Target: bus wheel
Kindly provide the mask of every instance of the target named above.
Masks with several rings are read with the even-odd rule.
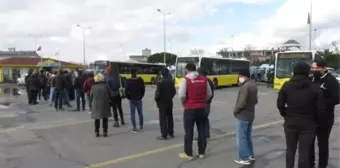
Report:
[[[214,79],[213,80],[214,89],[217,89],[218,87],[218,82],[216,78]]]
[[[151,84],[154,85],[156,83],[155,78],[151,78]]]

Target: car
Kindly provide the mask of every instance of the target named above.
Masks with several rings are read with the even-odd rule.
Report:
[[[22,86],[25,85],[25,77],[29,74],[24,74],[24,75],[17,79],[17,84],[18,86]]]

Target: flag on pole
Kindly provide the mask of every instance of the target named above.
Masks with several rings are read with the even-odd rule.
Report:
[[[41,46],[39,46],[36,51],[41,51],[42,47],[41,49]]]
[[[311,24],[310,12],[308,13],[307,24]]]

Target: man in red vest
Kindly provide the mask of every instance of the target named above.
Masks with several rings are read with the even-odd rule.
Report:
[[[207,100],[209,100],[212,95],[212,92],[206,77],[199,75],[196,71],[196,66],[192,63],[188,63],[185,67],[187,74],[183,79],[179,89],[179,97],[184,107],[184,126],[185,132],[184,153],[179,154],[179,157],[186,160],[193,160],[193,153],[192,148],[194,128],[195,122],[198,130],[198,152],[199,158],[203,158],[204,156],[207,143],[205,132],[205,108]]]

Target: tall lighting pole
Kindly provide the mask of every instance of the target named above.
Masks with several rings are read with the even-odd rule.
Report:
[[[310,0],[310,5],[309,20],[309,50],[312,50],[312,30],[313,32],[312,27],[312,11],[313,7],[312,2],[314,0]]]
[[[78,24],[77,27],[81,28],[82,29],[83,43],[83,64],[85,67],[86,63],[86,49],[85,45],[86,43],[85,36],[86,38],[85,32],[86,30],[91,28],[91,26],[83,26]]]
[[[163,13],[163,38],[164,54],[164,63],[166,67],[166,16],[171,14],[171,12],[166,13],[161,10],[162,9],[157,9],[157,11],[161,13],[162,15]]]

